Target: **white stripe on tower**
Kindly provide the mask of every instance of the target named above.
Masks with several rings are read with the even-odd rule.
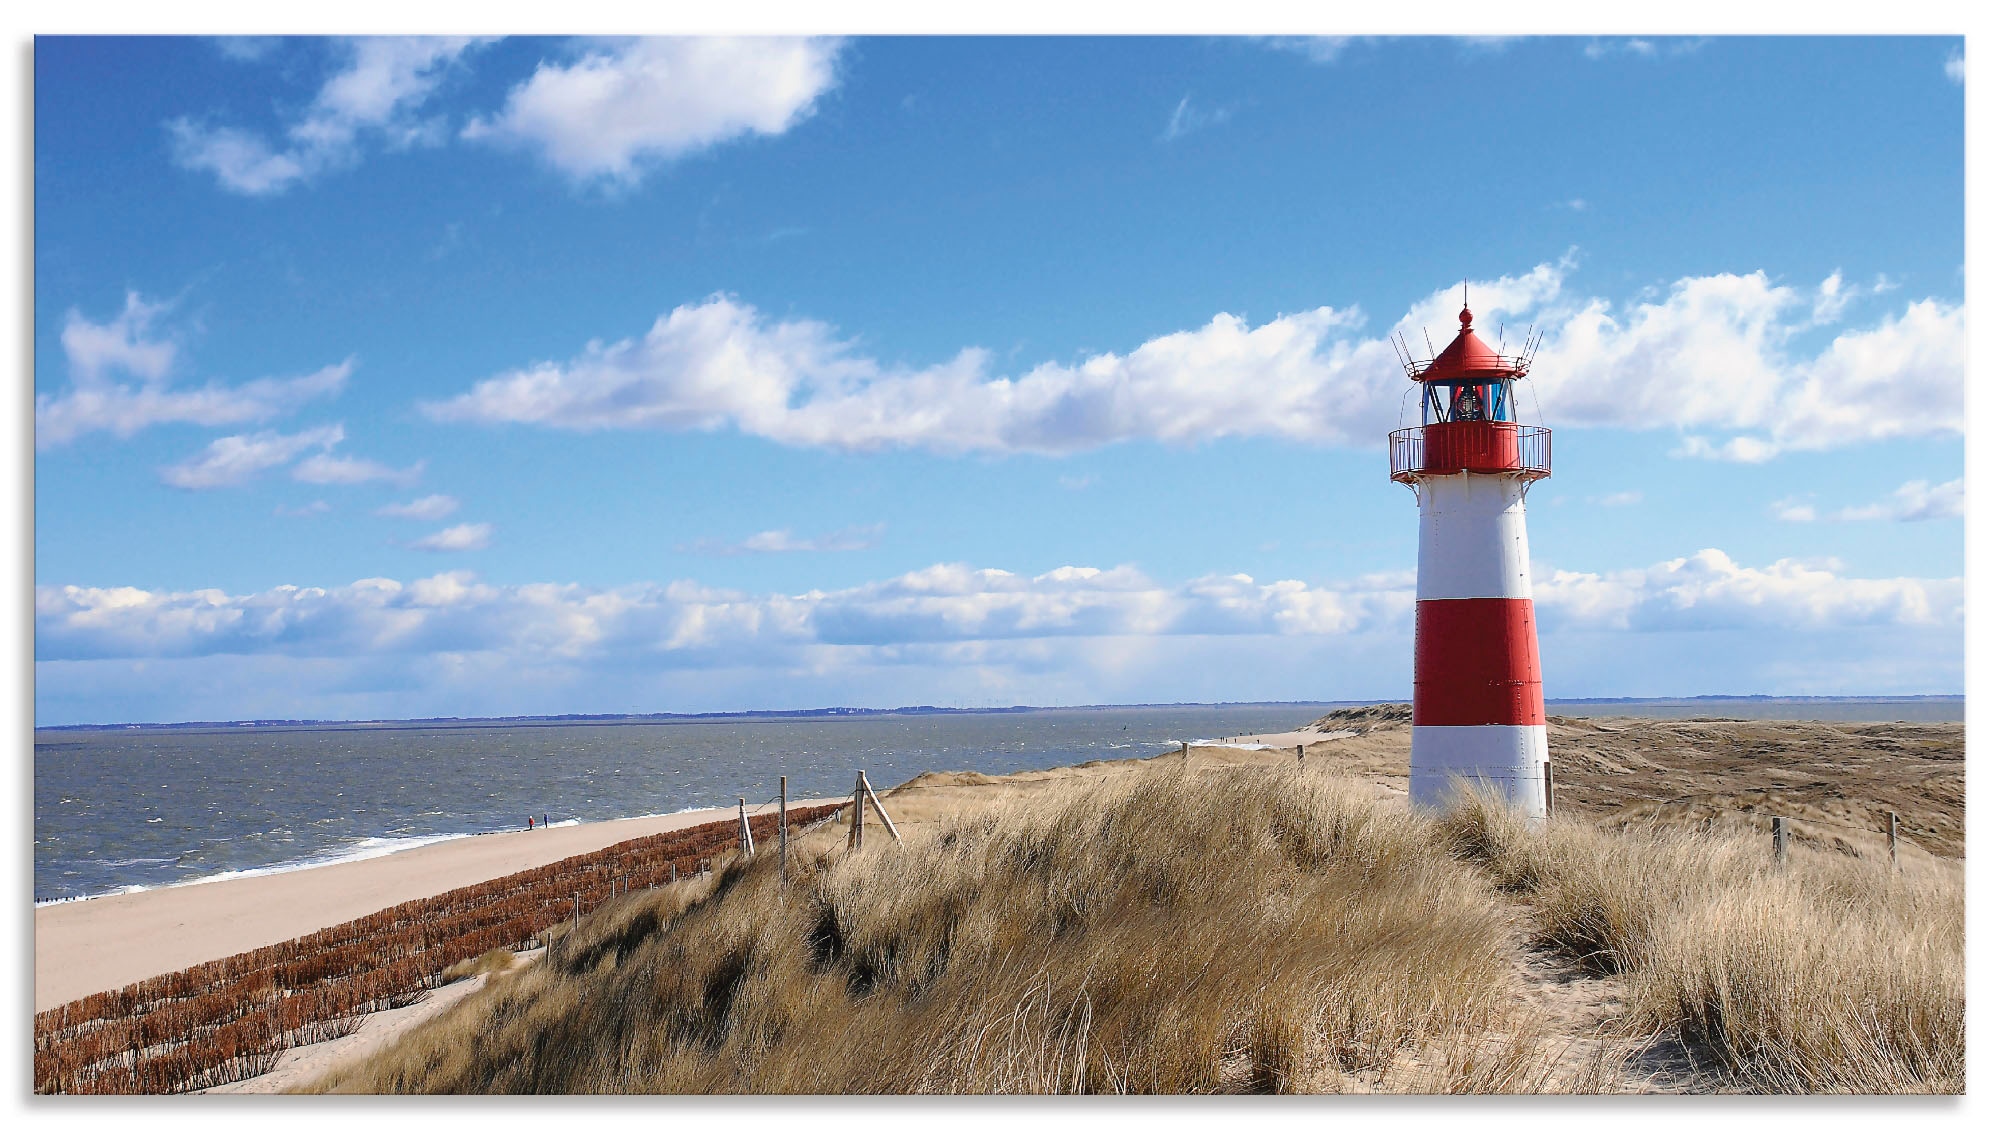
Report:
[[[1416,483],[1420,509],[1416,659],[1410,796],[1419,805],[1443,806],[1451,801],[1458,776],[1501,793],[1509,804],[1535,817],[1546,815],[1545,780],[1548,751],[1528,565],[1525,508],[1526,481],[1513,475],[1461,473],[1424,476]]]

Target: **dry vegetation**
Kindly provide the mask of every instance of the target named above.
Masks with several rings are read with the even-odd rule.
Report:
[[[1661,1088],[1641,1051],[1669,1043],[1684,1064],[1664,1088],[1923,1092],[1964,1089],[1963,869],[1922,859],[1892,879],[1881,864],[1802,847],[1778,870],[1765,840],[1722,830],[1605,831],[1570,819],[1533,831],[1476,802],[1444,820],[1424,819],[1329,771],[1272,764],[1209,772],[1171,756],[1135,772],[1038,786],[1032,803],[998,803],[912,831],[909,842],[841,852],[830,834],[801,842],[787,886],[770,857],[733,862],[706,883],[618,899],[557,943],[547,958],[312,1090],[411,1092],[1245,1092],[1350,1090],[1444,1092],[1598,1091]],[[1515,922],[1525,914],[1529,943],[1620,1000],[1615,1021],[1581,1029],[1525,992]]]
[[[1670,1032],[1711,1059],[1739,1086],[1763,1092],[1962,1093],[1965,1087],[1964,871],[1956,864],[1917,860],[1896,871],[1834,851],[1796,851],[1782,864],[1774,860],[1767,838],[1671,826],[1610,833],[1568,819],[1532,829],[1490,803],[1469,802],[1443,821],[1446,833],[1464,854],[1489,868],[1501,889],[1528,901],[1534,939],[1587,968],[1624,977],[1632,1024]]]
[[[646,837],[435,897],[413,900],[316,933],[87,997],[35,1015],[34,1081],[37,1093],[170,1093],[241,1081],[271,1070],[284,1050],[352,1034],[368,1012],[406,1006],[443,983],[496,966],[506,951],[527,948],[545,930],[609,900],[617,884],[664,882],[734,848],[736,829],[729,824],[709,824]],[[790,812],[794,826],[830,815],[835,804]],[[777,815],[761,815],[751,822],[761,836],[776,832]]]

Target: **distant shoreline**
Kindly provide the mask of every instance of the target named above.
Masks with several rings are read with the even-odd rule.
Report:
[[[929,705],[888,708],[834,707],[794,710],[676,713],[609,713],[391,719],[263,719],[156,722],[77,723],[34,727],[36,733],[96,731],[303,728],[337,731],[344,729],[419,729],[586,725],[633,725],[716,722],[832,720],[909,716],[1021,714],[1025,713],[1300,706],[1337,708],[1399,702],[1407,699],[1362,699],[1098,704],[1073,706],[951,707]],[[1592,707],[1634,705],[1668,708],[1684,703],[1690,706],[1741,703],[1786,704],[1965,703],[1964,693],[1900,695],[1700,695],[1689,696],[1548,698],[1545,703],[1550,713],[1564,706]]]

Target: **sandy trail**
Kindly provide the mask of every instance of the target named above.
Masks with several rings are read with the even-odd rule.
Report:
[[[35,908],[35,1010],[40,1011],[101,991],[300,936],[416,898],[432,896],[604,848],[626,840],[734,817],[733,809],[704,810],[536,830],[478,835],[429,845],[374,858],[222,881],[145,890]]]

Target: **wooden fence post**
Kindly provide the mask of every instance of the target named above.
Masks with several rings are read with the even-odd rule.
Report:
[[[863,826],[865,782],[865,774],[858,770],[853,797],[852,814],[848,845],[850,849],[857,849],[863,845]]]
[[[1304,745],[1300,744],[1296,749],[1298,765],[1302,771],[1305,766],[1305,758]]]
[[[781,774],[779,785],[778,804],[780,820],[779,827],[779,868],[781,886],[787,882],[788,849],[789,831],[787,820],[787,778]]]
[[[901,836],[890,817],[867,781],[863,770],[860,774],[860,785],[877,814],[895,841],[900,842]]]
[[[747,858],[755,858],[755,846],[747,815],[744,798],[739,796],[739,849]]]
[[[1785,863],[1787,855],[1788,821],[1784,816],[1774,816],[1772,822],[1774,859],[1781,865]]]
[[[1890,811],[1888,815],[1888,832],[1887,832],[1889,859],[1892,868],[1899,868],[1898,853],[1898,842],[1899,818],[1896,812]]]
[[[670,860],[670,883],[678,883],[677,860]]]

